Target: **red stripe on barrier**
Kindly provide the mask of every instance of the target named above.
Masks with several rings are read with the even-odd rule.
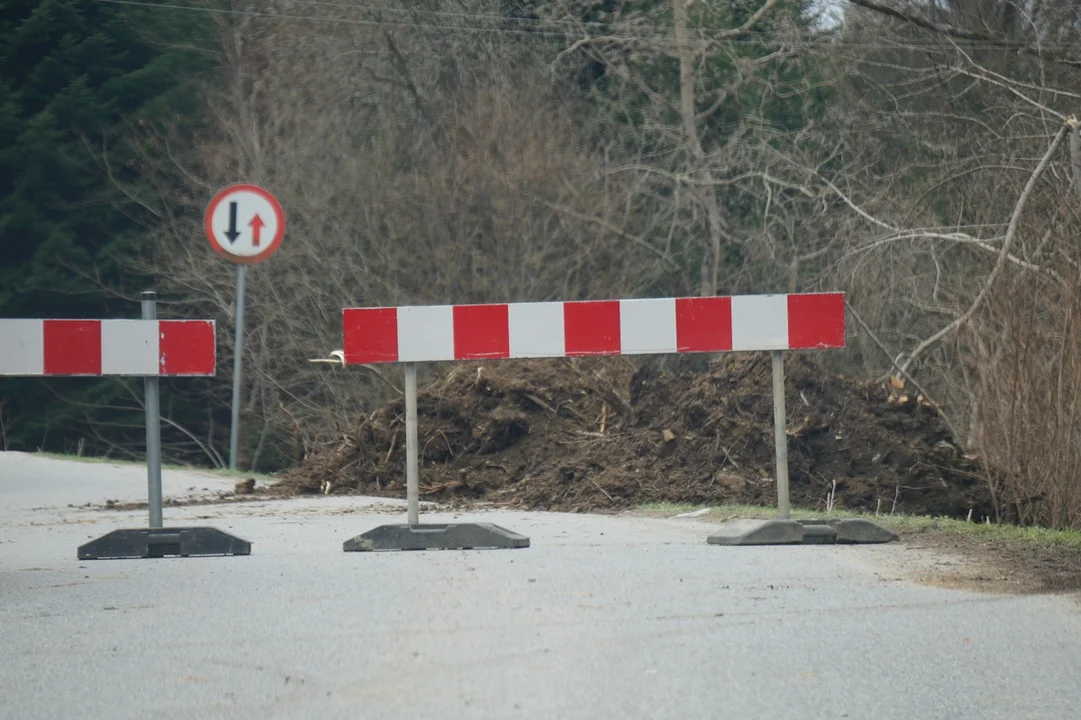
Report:
[[[43,325],[44,345],[44,375],[100,375],[102,371],[101,332],[101,324],[99,320],[45,320]]]
[[[564,303],[564,318],[565,348],[567,356],[617,355],[621,353],[620,305],[617,301],[600,301],[568,302]]]
[[[844,297],[842,293],[818,293],[820,294],[788,295],[788,309],[789,349],[808,349],[845,348],[845,316]]]
[[[505,303],[488,305],[461,305],[453,307],[454,353],[455,359],[463,360],[474,359],[499,359],[508,358],[510,353],[508,307]]]
[[[397,308],[376,308],[344,309],[343,316],[344,352],[347,364],[367,364],[389,362],[397,362],[398,356]]]
[[[682,353],[705,352],[723,352],[732,350],[732,334],[731,297],[707,297],[703,298],[676,298],[676,319],[677,351]]]
[[[204,320],[159,320],[159,371],[161,375],[176,376],[182,375],[201,376],[214,376],[216,367],[215,328],[213,322]]]

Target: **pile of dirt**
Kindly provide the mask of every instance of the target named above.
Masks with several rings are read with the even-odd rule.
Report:
[[[722,355],[703,372],[669,373],[652,366],[640,368],[626,359],[512,361],[456,366],[420,390],[418,400],[422,498],[437,501],[479,500],[519,508],[576,511],[625,508],[651,502],[776,504],[770,362],[764,354]],[[797,505],[958,516],[990,514],[991,504],[978,462],[959,451],[937,409],[892,387],[829,375],[802,356],[789,355],[786,370],[791,499]],[[405,429],[402,399],[367,415],[347,441],[314,454],[279,486],[287,493],[347,492],[404,497]]]

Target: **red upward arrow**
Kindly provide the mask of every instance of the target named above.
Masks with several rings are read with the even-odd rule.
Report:
[[[258,213],[249,223],[249,225],[252,229],[252,241],[253,247],[260,247],[260,240],[261,230],[265,225]]]

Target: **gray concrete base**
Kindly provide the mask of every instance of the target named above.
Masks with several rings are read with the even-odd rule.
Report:
[[[159,558],[167,556],[246,555],[251,554],[251,543],[240,538],[212,527],[188,527],[184,528],[152,528],[116,530],[78,547],[78,560],[137,558]]]
[[[882,543],[899,541],[899,535],[871,521],[864,519],[842,519],[831,522],[836,532],[836,542],[845,544],[854,543]]]
[[[466,549],[512,549],[530,547],[530,538],[489,523],[460,523],[454,524],[382,525],[344,542],[342,551],[355,552],[401,550]]]
[[[776,519],[740,519],[724,523],[707,538],[708,543],[720,545],[773,545],[796,544],[856,544],[883,543],[900,540],[898,535],[866,519],[822,519],[797,521]]]
[[[708,543],[720,545],[763,545],[796,544],[802,543],[805,534],[803,525],[795,521],[776,519],[737,519],[722,524],[715,532],[708,536]]]

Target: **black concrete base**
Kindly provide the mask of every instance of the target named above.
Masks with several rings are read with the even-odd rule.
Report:
[[[898,536],[891,531],[865,519],[822,519],[797,521],[776,519],[741,519],[722,524],[707,540],[709,544],[728,545],[842,544],[860,544],[883,543],[900,540]]]
[[[344,542],[343,551],[350,552],[403,550],[464,549],[509,549],[530,547],[529,538],[490,523],[461,523],[455,524],[382,525]]]
[[[251,543],[235,536],[211,527],[192,527],[188,528],[153,528],[116,530],[78,547],[78,559],[160,558],[165,556],[246,555],[251,554]]]

